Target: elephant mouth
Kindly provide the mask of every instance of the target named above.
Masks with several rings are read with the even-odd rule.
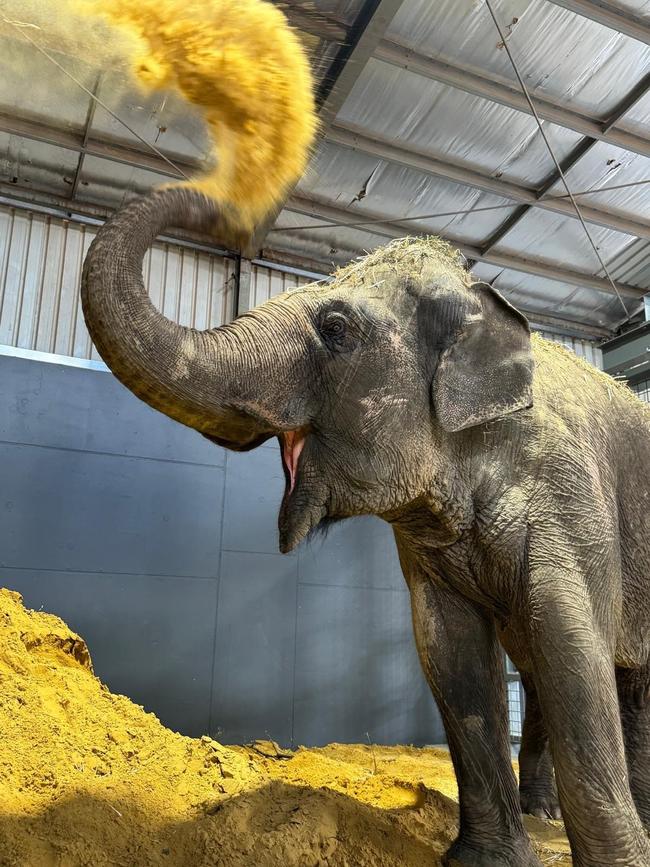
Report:
[[[279,514],[280,549],[282,553],[287,553],[295,548],[306,535],[325,517],[326,509],[322,497],[324,493],[321,486],[316,483],[314,473],[305,473],[305,466],[308,459],[313,463],[314,457],[313,451],[310,447],[310,427],[305,427],[284,432],[279,435],[285,481],[285,490]]]
[[[290,495],[293,491],[295,487],[299,459],[304,447],[307,436],[307,431],[304,427],[300,429],[286,432],[281,435],[282,457],[287,483],[287,494]]]

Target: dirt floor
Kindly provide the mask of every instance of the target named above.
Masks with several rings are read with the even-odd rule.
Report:
[[[222,746],[209,738],[191,739],[174,733],[125,697],[113,695],[94,676],[85,642],[55,616],[25,610],[18,594],[0,589],[0,866],[8,867],[226,867],[434,867],[454,836],[457,812],[454,774],[445,750],[336,745],[288,752],[267,741],[236,748]],[[531,819],[527,823],[544,864],[571,864],[561,824]]]

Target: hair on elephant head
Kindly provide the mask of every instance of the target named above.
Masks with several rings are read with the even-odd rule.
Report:
[[[123,383],[152,406],[230,449],[247,450],[276,435],[281,443],[286,487],[279,518],[281,550],[288,551],[321,522],[359,514],[387,514],[427,494],[443,438],[462,436],[463,430],[531,405],[532,362],[528,322],[491,287],[471,281],[457,253],[438,239],[407,239],[393,243],[338,271],[330,282],[288,291],[222,327],[202,332],[172,323],[153,307],[142,284],[142,258],[157,234],[170,224],[195,229],[212,229],[220,217],[214,204],[195,191],[177,188],[156,192],[125,207],[100,230],[85,262],[82,297],[87,326],[104,360]]]

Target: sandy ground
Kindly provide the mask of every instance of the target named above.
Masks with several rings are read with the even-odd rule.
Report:
[[[93,674],[86,644],[56,617],[24,609],[18,594],[0,589],[0,817],[0,866],[5,867],[228,867],[435,867],[455,834],[457,786],[446,750],[333,744],[321,749],[281,750],[268,741],[242,747],[225,747],[206,737],[194,740],[169,731],[153,716],[124,697],[111,694]],[[531,819],[526,821],[544,864],[571,864],[561,824]]]

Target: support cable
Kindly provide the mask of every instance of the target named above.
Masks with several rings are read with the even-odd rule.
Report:
[[[617,286],[600,252],[586,223],[575,198],[567,182],[565,174],[544,129],[541,120],[516,63],[508,44],[507,38],[503,31],[495,14],[490,0],[484,0],[487,8],[498,32],[503,46],[508,56],[524,96],[535,119],[545,144],[552,158],[559,176],[565,188],[592,248],[624,311],[627,316],[628,311]]]
[[[26,33],[24,28],[34,26],[26,23],[13,21],[1,15],[1,20],[18,31],[22,37],[84,91],[85,93],[142,143],[170,166],[183,178],[189,181],[190,179],[177,165],[152,143],[147,140],[110,108],[94,93],[81,82],[48,52]]]
[[[348,222],[339,222],[329,221],[323,222],[318,225],[307,225],[284,227],[275,227],[268,232],[286,232],[315,230],[329,228],[354,228],[389,222],[399,223],[460,216],[469,214],[511,209],[517,206],[512,202],[508,204],[463,209],[452,211],[432,213],[406,217],[392,216],[362,219]],[[621,184],[593,188],[589,190],[574,192],[570,195],[577,197],[650,184],[650,178]],[[557,196],[548,196],[545,201],[570,198],[567,194]],[[538,206],[534,203],[530,203],[534,207]],[[292,210],[288,206],[286,210]]]

